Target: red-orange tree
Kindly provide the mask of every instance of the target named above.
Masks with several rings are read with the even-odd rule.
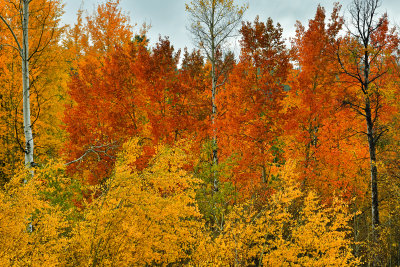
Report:
[[[197,121],[205,120],[208,114],[202,99],[207,99],[204,95],[204,76],[203,59],[198,52],[185,53],[181,70],[178,69],[180,51],[176,52],[168,39],[161,39],[153,48],[149,47],[148,42],[143,34],[134,38],[126,16],[118,9],[118,1],[100,5],[95,16],[87,18],[87,23],[83,24],[80,18],[77,25],[70,32],[70,38],[66,43],[72,55],[72,76],[69,85],[69,92],[73,102],[67,109],[65,116],[66,128],[69,134],[68,157],[72,162],[70,170],[91,170],[86,178],[92,183],[97,184],[110,173],[120,146],[128,137],[139,136],[148,144],[143,146],[145,152],[137,161],[137,168],[144,168],[154,152],[153,146],[160,142],[171,143],[182,137],[187,137],[206,129],[205,125],[197,126]]]
[[[226,89],[221,94],[220,98],[222,110],[219,122],[221,129],[220,147],[223,151],[222,155],[227,156],[235,155],[238,160],[238,165],[233,174],[233,181],[241,190],[249,193],[255,188],[249,188],[262,182],[267,184],[271,176],[271,167],[279,156],[278,136],[282,134],[282,121],[284,117],[282,107],[282,100],[285,95],[285,83],[290,68],[289,53],[285,46],[282,36],[282,29],[279,24],[274,25],[272,19],[268,19],[266,23],[260,22],[257,17],[254,23],[243,23],[240,32],[242,36],[240,61],[234,68],[229,78],[229,83]]]
[[[134,95],[134,87],[130,86],[123,74],[129,71],[129,66],[125,58],[132,55],[120,54],[125,52],[123,47],[128,46],[133,36],[129,22],[128,17],[124,15],[118,7],[119,1],[108,1],[107,3],[99,5],[94,15],[86,18],[86,24],[82,22],[81,13],[78,14],[78,22],[70,32],[66,44],[67,49],[70,53],[71,59],[71,79],[69,83],[69,94],[73,102],[66,108],[64,120],[69,137],[66,149],[68,160],[80,159],[82,155],[88,156],[84,162],[75,163],[71,165],[71,169],[91,169],[91,173],[88,179],[95,184],[109,171],[115,155],[115,150],[123,136],[118,130],[122,129],[130,134],[135,131],[135,122],[129,118],[134,112],[134,105],[128,106],[118,101],[128,94]],[[117,105],[120,110],[128,109],[125,113],[115,114],[114,110]],[[110,95],[115,96],[110,99]]]
[[[340,6],[335,5],[329,22],[327,22],[324,8],[319,6],[313,19],[309,20],[309,24],[307,29],[298,22],[297,24],[296,37],[293,41],[293,57],[297,65],[291,76],[290,89],[286,103],[288,110],[287,139],[286,157],[298,160],[300,177],[305,189],[311,187],[327,197],[331,197],[333,192],[337,190],[350,197],[355,191],[356,178],[362,162],[360,159],[365,155],[365,151],[357,138],[353,138],[359,130],[356,118],[342,105],[343,93],[338,78],[338,64],[334,57],[337,50],[338,34],[342,27],[343,21],[339,14]]]

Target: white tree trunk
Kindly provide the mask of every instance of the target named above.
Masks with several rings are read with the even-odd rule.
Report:
[[[29,2],[32,0],[22,0],[23,8],[23,19],[22,23],[23,35],[21,55],[22,59],[22,70],[23,92],[23,116],[24,124],[25,146],[25,167],[30,167],[34,164],[33,156],[34,146],[31,121],[30,108],[30,99],[29,76],[29,41],[28,36],[29,14]]]

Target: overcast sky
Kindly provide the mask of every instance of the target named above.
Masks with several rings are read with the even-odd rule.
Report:
[[[184,5],[191,0],[121,0],[120,7],[131,17],[131,23],[139,25],[136,29],[138,30],[144,21],[152,26],[148,34],[151,44],[153,44],[158,40],[159,36],[169,36],[172,44],[177,49],[187,47],[191,49],[193,46],[190,35],[186,29],[188,23]],[[253,21],[258,14],[260,16],[260,20],[265,22],[270,16],[275,23],[279,22],[283,28],[285,38],[294,37],[296,19],[300,21],[305,25],[315,14],[318,3],[325,7],[328,17],[336,0],[235,0],[237,4],[249,3],[249,8],[245,14],[244,20]],[[63,23],[68,24],[73,24],[76,20],[76,13],[80,6],[85,10],[92,14],[94,8],[100,3],[106,2],[103,0],[64,0],[65,6],[65,13],[63,17]],[[380,13],[388,12],[390,21],[400,24],[400,0],[384,0],[379,10]],[[348,7],[352,0],[340,0],[342,7],[342,13],[348,14]]]

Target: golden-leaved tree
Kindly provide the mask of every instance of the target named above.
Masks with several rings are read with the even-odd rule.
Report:
[[[0,266],[81,266],[96,265],[107,266],[112,264],[119,265],[162,265],[171,264],[184,265],[191,262],[200,240],[204,239],[203,220],[195,201],[195,190],[200,182],[183,169],[188,160],[187,143],[181,142],[174,147],[162,146],[157,147],[155,156],[151,159],[147,168],[140,171],[136,169],[135,162],[143,152],[143,139],[133,138],[125,144],[116,164],[115,174],[108,181],[102,191],[96,186],[86,188],[76,187],[77,183],[66,175],[65,165],[61,163],[51,164],[35,170],[35,176],[31,177],[28,170],[23,170],[8,183],[5,190],[0,192],[0,240],[2,247],[0,254]],[[82,198],[80,191],[93,192],[93,198]]]
[[[115,173],[108,181],[102,195],[93,200],[86,208],[83,220],[77,224],[73,231],[70,250],[74,252],[70,257],[70,262],[77,266],[96,265],[162,265],[170,263],[181,265],[190,261],[193,254],[202,235],[202,220],[194,198],[198,181],[183,169],[183,165],[188,161],[183,149],[178,146],[171,147],[165,146],[159,146],[154,157],[149,161],[149,167],[141,171],[136,169],[135,162],[143,152],[143,139],[133,138],[125,144],[116,164]]]
[[[351,218],[348,213],[348,209],[345,203],[337,199],[331,207],[323,206],[314,192],[304,193],[297,182],[298,177],[293,171],[295,164],[288,163],[286,167],[280,173],[282,183],[280,187],[267,204],[261,207],[255,206],[253,200],[235,207],[226,219],[226,223],[223,232],[213,240],[205,239],[201,245],[195,258],[197,264],[207,266],[251,266],[255,265],[276,266],[356,266],[360,261],[353,256],[349,237],[351,233],[348,223]]]
[[[56,158],[64,136],[63,131],[60,127],[66,88],[66,81],[68,77],[64,54],[60,42],[63,30],[59,23],[62,12],[60,1],[36,0],[30,1],[29,40],[29,85],[31,122],[29,124],[35,140],[35,162],[40,163],[50,158]],[[0,186],[9,181],[22,162],[23,154],[27,154],[27,143],[24,137],[27,125],[23,126],[23,109],[23,98],[21,66],[22,51],[17,44],[22,45],[21,35],[22,36],[21,22],[22,6],[20,1],[0,1],[0,16],[5,20],[0,23],[0,145]],[[32,146],[30,153],[34,154]]]

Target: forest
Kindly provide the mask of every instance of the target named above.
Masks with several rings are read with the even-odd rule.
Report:
[[[63,4],[62,0],[0,0],[0,266],[400,266],[400,100],[400,30],[381,8],[382,0],[352,0],[350,7],[314,5],[314,17],[308,18],[308,25],[297,21],[295,35],[286,41],[281,25],[270,18],[255,17],[253,21],[244,21],[243,17],[250,4],[240,5],[231,0],[188,0],[182,7],[188,16],[187,29],[195,45],[195,49],[175,49],[168,37],[161,37],[152,45],[148,37],[149,25],[135,26],[117,0],[105,0],[90,13],[79,9],[74,25],[62,25]],[[240,48],[235,52],[230,45],[236,38]]]

